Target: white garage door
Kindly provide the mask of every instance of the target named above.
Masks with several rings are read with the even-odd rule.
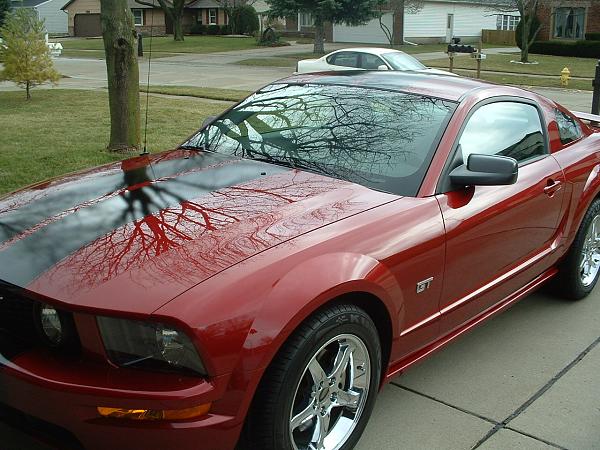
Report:
[[[380,26],[379,20],[376,19],[363,26],[354,27],[343,25],[334,25],[333,36],[334,42],[362,43],[379,44],[389,44],[389,42]],[[383,18],[384,24],[388,26],[391,32],[393,29],[393,14],[386,14]]]

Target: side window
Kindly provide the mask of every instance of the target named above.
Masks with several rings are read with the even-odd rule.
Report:
[[[382,59],[376,55],[365,53],[361,53],[361,68],[368,70],[378,70],[379,66],[386,65]]]
[[[558,126],[561,144],[565,145],[577,140],[583,136],[583,133],[579,124],[574,118],[566,114],[559,110],[555,110],[556,121]]]
[[[358,53],[352,52],[341,52],[332,56],[328,62],[333,65],[354,68],[358,68]]]
[[[524,103],[508,102],[499,102],[485,105],[478,109],[470,118],[464,130],[459,142],[462,150],[463,162],[466,162],[469,155],[474,153],[481,154],[506,156],[511,157],[521,162],[546,154],[545,142],[540,117],[537,109],[533,106]]]

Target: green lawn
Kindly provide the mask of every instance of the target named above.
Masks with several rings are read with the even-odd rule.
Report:
[[[534,54],[530,55],[530,61],[535,61],[539,64],[526,65],[510,63],[511,60],[519,60],[519,54],[500,54],[496,55],[488,55],[486,60],[482,61],[482,69],[485,70],[521,74],[532,74],[545,75],[559,77],[563,68],[568,67],[573,77],[585,77],[590,78],[594,77],[597,60],[590,58],[581,58],[540,55]],[[454,66],[457,68],[476,69],[476,62],[473,58],[461,56],[454,59]],[[426,61],[425,64],[432,67],[440,67],[447,68],[449,63],[448,57],[439,59]]]
[[[109,133],[108,101],[106,93],[94,91],[60,90],[34,90],[31,101],[27,102],[23,92],[0,92],[0,121],[3,125],[0,143],[0,194],[58,175],[105,163],[123,159],[123,155],[109,153],[105,148]],[[149,110],[148,149],[153,152],[172,148],[180,143],[200,126],[205,117],[220,113],[227,105],[196,99],[170,99],[151,96]],[[143,100],[142,108],[146,107]]]
[[[218,36],[185,36],[184,42],[175,42],[172,36],[152,38],[152,48],[153,52],[176,53],[210,53],[226,51],[245,50],[259,48],[254,37],[237,38]],[[61,42],[65,51],[80,50],[103,50],[103,40],[99,38],[68,38],[52,40],[55,42]],[[143,40],[145,52],[148,52],[150,47],[150,38],[146,37]]]
[[[239,61],[234,64],[239,65],[261,67],[273,67],[294,68],[299,60],[302,59],[316,58],[320,56],[310,54],[312,55],[306,58],[294,57],[281,57],[259,58],[251,58]]]
[[[512,85],[524,87],[552,87],[561,88],[560,77],[540,77],[524,76],[516,74],[482,73],[481,75],[481,79],[495,83]],[[591,81],[587,80],[570,80],[568,87],[569,89],[592,90]],[[475,78],[475,72],[459,69],[454,72],[462,76]]]
[[[164,94],[168,95],[193,97],[216,100],[236,102],[241,101],[252,93],[251,91],[212,88],[188,86],[169,86],[151,85],[149,91],[150,93]],[[141,93],[146,92],[146,87],[140,87]]]

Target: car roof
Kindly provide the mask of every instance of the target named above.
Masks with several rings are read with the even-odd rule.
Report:
[[[491,89],[490,95],[509,95],[530,98],[539,96],[522,89],[494,84],[471,78],[432,73],[426,73],[414,71],[367,71],[347,70],[349,71],[321,72],[295,75],[275,82],[277,84],[310,84],[333,85],[383,89],[401,92],[406,92],[453,101],[461,101],[469,94],[483,90]]]
[[[353,48],[345,48],[337,50],[331,53],[343,52],[347,51],[352,52],[363,52],[370,53],[378,55],[389,53],[400,53],[405,54],[402,51],[394,49],[387,48],[365,47],[355,47]]]

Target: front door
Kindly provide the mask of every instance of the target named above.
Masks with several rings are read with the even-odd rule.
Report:
[[[442,333],[452,332],[469,320],[493,306],[539,275],[553,263],[552,258],[564,193],[564,176],[558,163],[548,152],[546,135],[540,113],[535,105],[525,103],[501,101],[480,106],[469,118],[458,142],[457,154],[458,164],[467,160],[469,154],[480,153],[513,157],[519,162],[518,182],[509,186],[481,186],[466,188],[455,188],[437,196],[445,223],[447,243],[443,294],[440,304]]]
[[[454,37],[454,14],[448,14],[447,17],[446,38],[446,43],[450,43],[452,38]]]

